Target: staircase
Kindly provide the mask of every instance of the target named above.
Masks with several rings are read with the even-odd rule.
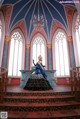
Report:
[[[80,119],[80,100],[77,101],[74,95],[74,91],[73,93],[71,92],[53,92],[53,90],[48,90],[50,91],[27,91],[23,93],[17,93],[7,92],[7,93],[4,99],[4,103],[0,103],[0,112],[3,111],[7,111],[8,113],[8,118],[13,119],[17,118],[26,119],[38,119],[36,118],[41,119],[39,118],[46,119],[51,119],[49,118],[58,119]],[[80,93],[79,91],[78,93]]]

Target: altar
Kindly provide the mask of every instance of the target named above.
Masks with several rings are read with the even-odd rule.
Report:
[[[45,71],[47,75],[47,79],[44,79],[42,75],[40,74],[37,75],[33,73],[35,71],[33,70],[20,70],[22,77],[20,82],[20,86],[21,88],[31,90],[31,89],[34,90],[45,90],[52,89],[56,86],[55,79],[55,74],[56,70],[45,70]]]

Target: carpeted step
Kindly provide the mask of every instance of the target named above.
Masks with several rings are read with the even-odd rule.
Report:
[[[53,90],[49,90],[47,91],[33,91],[19,92],[7,92],[6,96],[41,96],[39,97],[44,96],[57,96],[70,95],[74,95],[76,93],[74,92],[69,91],[71,92],[54,92]],[[76,92],[79,93],[80,93],[80,92]]]
[[[40,118],[45,119],[80,119],[80,109],[76,110],[78,109],[73,109],[69,110],[65,110],[53,111],[44,111],[32,112],[34,111],[30,112],[20,111],[21,112],[17,111],[12,112],[14,111],[8,111],[8,118],[10,119],[14,119],[12,118],[16,119],[14,118],[19,119],[42,119]]]
[[[18,103],[19,104],[11,103],[5,104],[5,103],[0,105],[0,110],[5,111],[3,110],[7,111],[11,110],[12,111],[18,111],[16,110],[21,111],[47,111],[51,110],[49,111],[58,110],[67,109],[65,110],[70,109],[80,109],[80,103],[79,102],[77,103],[78,102],[72,103],[68,103],[64,102],[66,103],[62,102],[64,103],[33,103],[29,104],[31,103],[22,104]]]
[[[8,98],[13,98],[13,99],[17,98],[18,100],[18,98],[23,99],[46,99],[50,98],[48,99],[55,98],[53,99],[57,98],[59,99],[62,98],[73,98],[74,100],[74,96],[70,95],[66,95],[60,96],[56,95],[58,96],[53,95],[55,96],[16,96],[12,95],[14,96],[6,96],[5,99]]]
[[[34,102],[39,103],[53,102],[58,102],[67,101],[65,102],[75,100],[74,96],[66,95],[60,96],[56,95],[58,96],[6,96],[4,99],[5,102],[22,102],[27,103],[25,102],[32,103],[36,103]]]
[[[61,102],[44,102],[46,103],[42,102],[44,103],[40,102],[39,103],[35,102],[36,103],[30,102],[32,103],[28,102],[24,103],[25,102],[8,102],[0,103],[0,106],[13,106],[11,107],[16,106],[24,106],[24,107],[28,106],[26,107],[31,106],[36,106],[34,107],[42,106],[40,107],[47,106],[61,106],[65,105],[63,106],[72,105],[80,105],[80,102],[74,101],[70,101],[66,102],[67,101],[63,102],[59,103]]]

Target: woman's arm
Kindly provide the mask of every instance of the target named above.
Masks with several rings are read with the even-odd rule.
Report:
[[[46,66],[41,63],[41,64],[44,68]]]
[[[33,59],[33,63],[36,67],[36,64],[35,64]]]

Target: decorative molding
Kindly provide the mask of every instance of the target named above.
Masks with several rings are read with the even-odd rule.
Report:
[[[10,36],[9,35],[5,35],[5,41],[8,42],[10,41]]]
[[[72,36],[68,36],[68,41],[71,42],[72,40]]]
[[[47,44],[48,49],[49,48],[52,48],[52,44]]]
[[[26,44],[26,48],[29,49],[30,48],[30,44]]]

